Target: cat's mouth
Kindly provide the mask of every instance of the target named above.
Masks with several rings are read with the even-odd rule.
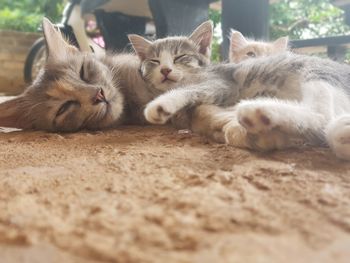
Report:
[[[164,77],[161,82],[162,83],[169,82],[167,81],[171,82],[175,82],[177,81],[167,77]]]

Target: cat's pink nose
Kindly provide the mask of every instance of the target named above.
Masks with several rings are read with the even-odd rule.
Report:
[[[168,68],[162,68],[160,71],[162,74],[163,75],[166,77],[169,75],[172,70]]]
[[[105,97],[103,89],[99,89],[95,96],[93,98],[93,103],[94,105],[102,102],[107,102]]]

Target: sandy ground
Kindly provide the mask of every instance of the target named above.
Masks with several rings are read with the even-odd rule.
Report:
[[[201,262],[349,262],[350,254],[350,164],[336,159],[328,149],[303,149],[265,154],[257,154],[223,145],[214,144],[194,135],[180,133],[168,127],[124,127],[117,130],[93,133],[87,132],[72,134],[54,134],[39,132],[0,132],[0,263],[24,262],[35,263],[68,262]]]

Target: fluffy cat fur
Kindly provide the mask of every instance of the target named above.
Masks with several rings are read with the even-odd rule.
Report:
[[[279,38],[273,42],[258,41],[245,38],[239,31],[233,30],[232,29],[230,39],[229,58],[229,62],[238,63],[246,59],[264,56],[268,56],[287,51],[288,49],[288,37],[283,37]]]
[[[158,72],[163,68],[153,66],[147,57],[142,58],[142,52],[138,49],[138,55],[128,54],[98,56],[91,53],[85,53],[81,52],[62,38],[61,34],[54,27],[49,20],[44,19],[43,24],[44,34],[48,50],[48,58],[45,67],[30,87],[22,94],[16,98],[0,104],[0,126],[27,129],[35,129],[51,131],[76,131],[82,129],[102,129],[116,126],[122,123],[144,123],[143,111],[144,105],[160,93],[187,78],[188,72],[208,63],[210,54],[211,24],[207,22],[198,27],[190,37],[174,37],[147,43],[147,47],[141,43],[145,39],[135,36],[130,38],[138,38],[132,44],[143,48],[155,59],[158,54],[163,65],[174,67],[173,74],[167,76],[172,80],[160,81]],[[175,56],[183,55],[180,59],[173,57],[173,66],[168,55]]]
[[[350,159],[350,91],[349,87],[350,77],[350,66],[315,57],[303,56],[286,52],[272,56],[243,61],[238,64],[215,65],[203,70],[199,81],[170,91],[160,96],[148,104],[145,110],[145,116],[148,121],[160,124],[164,123],[179,110],[187,107],[203,105],[194,110],[192,123],[195,131],[210,134],[218,140],[224,139],[227,143],[240,147],[262,150],[281,149],[292,146],[294,138],[301,139],[316,145],[328,144],[339,158]],[[227,108],[219,108],[214,105]]]

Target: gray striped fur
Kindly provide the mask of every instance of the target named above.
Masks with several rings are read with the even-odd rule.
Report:
[[[164,123],[181,110],[191,108],[190,113],[200,105],[216,105],[222,107],[236,106],[231,116],[238,119],[248,132],[254,134],[249,138],[259,138],[258,142],[266,148],[284,148],[280,143],[289,141],[283,137],[287,134],[294,136],[300,136],[307,141],[321,145],[327,142],[340,158],[350,159],[350,65],[342,64],[326,59],[289,53],[285,52],[274,56],[258,58],[244,61],[238,64],[215,65],[205,68],[199,73],[200,77],[193,79],[192,83],[178,87],[160,96],[148,104],[145,110],[145,118],[152,123]],[[268,140],[261,140],[261,136],[268,136],[268,131],[277,128],[283,131],[276,136],[276,141],[271,140],[276,133]],[[244,144],[257,148],[256,143]],[[194,114],[198,116],[205,116],[202,114]],[[210,116],[210,120],[216,119]],[[200,121],[194,121],[197,125]],[[207,127],[214,125],[203,125]]]

